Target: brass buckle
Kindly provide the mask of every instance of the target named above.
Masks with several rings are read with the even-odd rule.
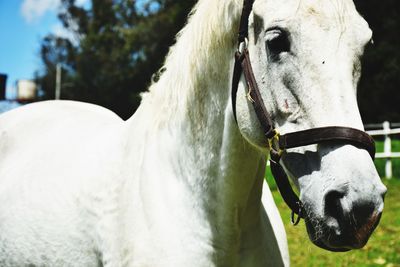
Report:
[[[280,156],[283,154],[284,150],[281,149],[279,145],[280,136],[280,132],[279,134],[278,130],[274,129],[274,135],[273,137],[268,139],[268,141],[269,149],[275,153],[276,154]]]

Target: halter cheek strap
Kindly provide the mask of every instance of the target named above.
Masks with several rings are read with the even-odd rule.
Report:
[[[271,171],[276,182],[278,188],[284,200],[292,211],[292,222],[295,226],[299,223],[300,219],[305,217],[303,206],[300,200],[291,187],[288,177],[280,163],[281,156],[287,149],[315,144],[330,142],[349,144],[368,151],[372,159],[374,159],[375,153],[375,146],[373,138],[363,131],[354,128],[337,126],[314,128],[306,130],[289,133],[284,135],[280,135],[274,126],[272,119],[265,106],[253,72],[247,47],[248,28],[249,18],[254,0],[244,0],[238,38],[238,50],[235,54],[235,62],[232,83],[232,107],[234,116],[236,121],[236,101],[238,86],[242,73],[244,76],[247,84],[246,88],[248,97],[252,104],[265,136],[268,141],[270,152]],[[295,214],[299,215],[295,220]]]

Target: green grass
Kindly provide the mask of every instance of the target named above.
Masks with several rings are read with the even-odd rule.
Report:
[[[368,243],[363,249],[342,253],[337,253],[329,252],[319,248],[312,244],[307,235],[303,220],[297,227],[292,226],[290,222],[290,210],[283,201],[268,171],[267,174],[267,179],[273,192],[274,198],[281,213],[287,233],[292,266],[373,266],[400,267],[400,178],[394,178],[390,180],[385,179],[383,180],[389,189],[385,201],[385,209],[380,224],[373,234]]]
[[[376,159],[375,162],[378,172],[381,177],[385,176],[385,159]],[[396,158],[398,159],[392,159],[393,176],[398,177],[400,177],[400,158]],[[400,140],[392,140],[392,151],[395,152],[400,152]],[[377,152],[383,152],[383,141],[376,141],[376,148]]]

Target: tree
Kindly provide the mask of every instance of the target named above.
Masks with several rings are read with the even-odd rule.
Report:
[[[397,0],[376,1],[370,0],[356,0],[356,4],[359,11],[369,23],[373,33],[373,44],[367,47],[363,61],[363,71],[359,86],[359,103],[360,109],[364,122],[381,122],[386,120],[396,122],[400,122],[400,36],[397,31],[400,29],[400,6]]]
[[[131,116],[138,106],[140,101],[139,93],[146,90],[151,81],[151,77],[161,66],[170,46],[173,44],[176,33],[183,27],[187,16],[195,1],[191,0],[157,0],[140,1],[140,5],[134,1],[128,0],[92,0],[91,8],[87,10],[75,5],[75,0],[62,0],[62,11],[59,16],[64,26],[71,32],[72,38],[62,38],[52,35],[45,37],[42,42],[41,55],[43,66],[42,72],[37,72],[37,80],[44,93],[43,99],[54,99],[55,65],[60,62],[63,67],[63,77],[62,98],[89,102],[98,104],[112,110],[125,119]]]

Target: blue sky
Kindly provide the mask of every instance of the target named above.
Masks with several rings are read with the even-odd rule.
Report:
[[[12,98],[13,92],[13,88],[17,79],[32,79],[35,71],[40,69],[41,64],[39,52],[40,52],[40,44],[41,38],[50,33],[54,33],[58,35],[65,35],[67,34],[63,29],[57,17],[57,13],[60,0],[0,0],[0,73],[4,73],[8,75],[7,85],[8,97]],[[89,1],[85,0],[77,0],[77,3],[87,5]]]

